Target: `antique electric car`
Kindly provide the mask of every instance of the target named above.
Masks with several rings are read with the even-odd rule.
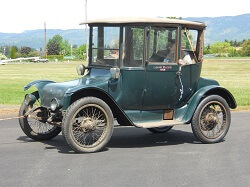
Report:
[[[37,91],[26,95],[19,114],[24,117],[19,120],[21,128],[27,136],[37,141],[48,140],[58,135],[61,131],[66,141],[75,152],[95,152],[101,150],[109,141],[112,135],[115,119],[122,126],[133,126],[147,129],[153,133],[164,133],[168,131],[175,125],[191,124],[193,132],[197,139],[204,143],[215,143],[221,141],[228,132],[231,121],[230,108],[236,108],[236,103],[234,98],[228,90],[220,86],[217,81],[200,77],[203,57],[203,47],[205,23],[163,18],[112,18],[108,19],[90,21],[83,24],[88,24],[90,33],[89,44],[89,59],[88,66],[81,65],[77,67],[77,71],[81,78],[72,81],[59,83],[48,80],[37,80],[26,85],[23,90],[27,90],[32,86],[36,87]]]

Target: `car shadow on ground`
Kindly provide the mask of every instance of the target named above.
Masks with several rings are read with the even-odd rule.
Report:
[[[173,129],[166,133],[152,133],[145,129],[141,129],[132,127],[116,127],[111,139],[107,146],[101,151],[103,152],[113,148],[140,148],[147,147],[166,146],[177,145],[186,143],[195,144],[199,143],[194,136],[193,133],[184,131],[178,130]],[[63,136],[60,133],[58,136],[51,140],[41,142],[45,145],[44,149],[47,150],[57,149],[59,153],[70,154],[75,153],[67,144],[64,140]],[[26,136],[20,136],[17,140],[25,142],[37,142],[31,139]]]
[[[76,153],[68,146],[63,137],[61,134],[58,135],[54,138],[53,139],[39,142],[32,139],[26,136],[20,136],[17,140],[27,143],[39,143],[44,144],[44,150],[48,150],[57,149],[59,153],[72,154]]]
[[[140,129],[132,127],[122,127],[120,128],[116,128],[112,137],[111,140],[107,146],[109,148],[139,148],[146,147],[163,146],[176,145],[185,143],[189,143],[194,144],[199,143],[195,137],[194,137],[193,133],[184,131],[178,130],[173,129],[168,132],[164,133],[152,133],[150,132],[146,129]]]

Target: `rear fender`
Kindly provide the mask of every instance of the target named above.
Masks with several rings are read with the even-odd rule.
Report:
[[[182,118],[182,121],[186,123],[188,123],[190,122],[195,111],[195,110],[200,102],[206,97],[210,95],[218,95],[225,99],[228,104],[230,108],[235,109],[237,106],[236,102],[232,94],[226,89],[222,87],[214,85],[210,85],[212,86],[207,86],[203,87],[196,92],[190,99],[186,107],[181,108],[180,110],[185,110],[180,113],[184,114]]]

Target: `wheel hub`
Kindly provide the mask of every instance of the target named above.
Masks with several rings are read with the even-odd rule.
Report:
[[[34,109],[30,108],[29,110],[31,110],[27,113],[29,113],[28,116],[30,118],[40,121],[42,123],[46,123],[48,118],[49,114],[47,109],[40,107],[38,107]]]
[[[206,131],[209,131],[215,128],[218,123],[219,120],[215,111],[211,109],[211,111],[206,114],[204,122],[206,123],[203,125],[202,124],[202,129]]]
[[[81,123],[80,126],[83,132],[86,132],[93,131],[97,128],[96,127],[94,120],[88,117],[86,118],[84,118]]]

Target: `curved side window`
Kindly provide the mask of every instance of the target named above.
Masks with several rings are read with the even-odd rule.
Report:
[[[149,63],[176,63],[177,45],[176,46],[177,39],[176,41],[177,33],[177,29],[175,28],[168,28],[152,27],[150,32],[149,59]]]
[[[91,64],[94,65],[105,66],[109,66],[114,67],[112,66],[117,66],[119,59],[119,45],[120,27],[109,27],[99,26],[97,27],[93,27],[92,42],[92,59]]]
[[[182,32],[181,49],[181,57],[184,65],[193,64],[197,62],[198,61],[197,58],[198,54],[197,53],[197,44],[198,32],[197,30],[193,30],[183,29]]]

